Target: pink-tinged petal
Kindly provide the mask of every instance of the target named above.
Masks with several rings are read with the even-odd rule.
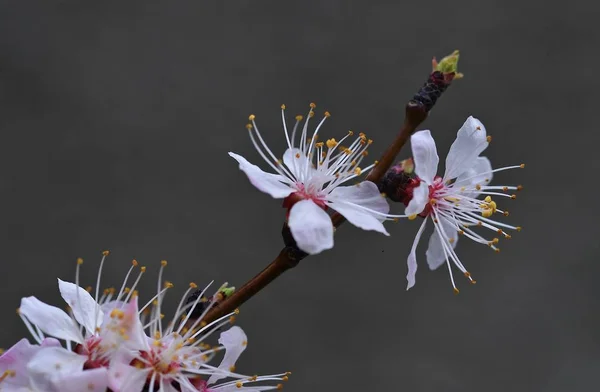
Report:
[[[407,260],[408,270],[407,277],[406,275],[407,281],[407,291],[415,285],[415,277],[417,269],[416,251],[417,247],[426,225],[427,219],[425,219],[422,224],[417,233]]]
[[[444,176],[444,180],[454,179],[473,166],[477,157],[487,148],[488,144],[486,130],[482,123],[474,117],[470,116],[459,130],[456,139],[450,148],[446,160],[446,171]]]
[[[366,181],[357,185],[351,186],[341,186],[334,189],[327,197],[328,205],[346,218],[352,224],[364,230],[373,230],[384,234],[389,235],[382,223],[385,219],[383,215],[389,213],[389,205],[385,198],[381,194],[378,188],[373,182]]]
[[[438,223],[433,222],[436,227],[435,231],[430,236],[428,248],[426,254],[427,261],[430,269],[434,270],[441,266],[446,260],[446,254],[443,247],[437,227],[438,225],[442,227],[445,234],[448,238],[445,244],[452,248],[456,247],[458,240],[458,232],[455,226],[445,218],[439,216]]]
[[[37,389],[45,391],[61,391],[53,387],[52,382],[64,375],[72,375],[83,370],[83,367],[88,357],[71,352],[61,347],[48,347],[40,350],[34,355],[27,365],[27,371],[29,374],[31,384]]]
[[[88,334],[93,334],[102,323],[104,315],[93,297],[84,289],[72,283],[58,279],[60,293],[65,302],[72,308],[73,315],[79,324],[83,325]]]
[[[482,185],[481,186],[489,184],[493,177],[492,166],[488,158],[484,157],[478,157],[472,167],[460,175],[456,180],[454,187],[459,188],[465,187],[469,189],[463,192],[462,192],[465,196],[472,197],[476,197],[481,193],[474,188],[478,185]]]
[[[44,338],[40,346],[43,347],[60,347],[61,345],[59,341],[57,339],[53,338]]]
[[[134,296],[124,308],[124,317],[122,318],[120,328],[124,328],[129,338],[125,343],[126,346],[131,349],[144,351],[149,349],[148,338],[144,331],[144,329],[139,317],[138,306],[138,297]]]
[[[247,176],[250,182],[258,189],[270,195],[274,198],[284,198],[296,191],[288,185],[290,182],[287,178],[280,175],[265,172],[257,166],[252,164],[240,155],[230,152],[229,153],[230,156],[238,161],[239,167]]]
[[[415,172],[421,180],[431,185],[437,172],[439,160],[434,139],[433,139],[429,130],[421,130],[412,135],[411,142],[414,163],[415,165]]]
[[[27,364],[31,358],[41,347],[37,345],[31,345],[27,339],[22,339],[14,345],[0,356],[0,375],[4,374],[9,371],[14,375],[6,377],[3,381],[0,381],[0,392],[5,388],[8,390],[13,390],[19,387],[29,387],[29,378],[26,369]]]
[[[291,149],[288,148],[285,152],[283,156],[283,161],[285,165],[298,181],[299,180],[307,176],[311,176],[316,170],[314,169],[313,164],[308,158],[301,150],[297,148]]]
[[[111,311],[116,308],[119,309],[123,308],[126,304],[125,302],[121,301],[114,301],[114,300],[102,304],[100,307],[101,311],[105,314],[110,314]]]
[[[76,324],[65,312],[58,308],[44,303],[40,301],[35,297],[30,297],[22,298],[21,305],[19,310],[21,315],[25,316],[31,323],[37,326],[40,330],[49,335],[60,339],[73,341],[78,343],[82,343],[83,339]]]
[[[333,237],[333,225],[330,216],[322,209],[310,200],[303,200],[294,204],[290,212],[288,223],[291,233],[297,244],[298,248],[307,253],[313,255],[332,248],[334,244]]]
[[[149,368],[139,369],[122,362],[112,360],[108,371],[109,383],[110,389],[114,392],[139,392],[143,391],[148,376],[152,369]]]
[[[56,390],[62,392],[80,392],[84,391],[88,392],[106,392],[108,385],[108,370],[105,368],[96,368],[62,375],[57,377],[52,383]]]
[[[222,345],[225,347],[225,354],[219,368],[227,372],[233,371],[232,368],[242,353],[246,349],[247,343],[247,336],[241,328],[237,326],[233,326],[229,330],[222,332],[218,341]],[[227,377],[227,374],[219,373],[215,373],[208,380],[207,384],[212,384],[221,379]]]
[[[425,182],[421,182],[418,187],[413,188],[413,194],[412,198],[409,203],[405,209],[405,214],[410,216],[418,214],[422,212],[429,201],[429,186]]]

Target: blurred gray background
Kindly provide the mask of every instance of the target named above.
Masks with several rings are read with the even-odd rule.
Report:
[[[597,14],[577,3],[482,1],[425,2],[375,1],[100,1],[2,1],[0,13],[0,237],[3,272],[1,346],[6,348],[27,333],[14,311],[22,296],[33,295],[62,307],[55,278],[73,279],[76,257],[84,257],[83,284],[93,284],[102,249],[111,249],[102,285],[119,285],[133,257],[149,267],[141,296],[151,296],[160,259],[169,260],[166,277],[177,285],[169,298],[173,304],[191,279],[202,286],[213,279],[239,286],[270,262],[281,248],[280,228],[285,212],[279,202],[253,188],[226,152],[236,151],[266,169],[249,141],[244,125],[252,112],[270,145],[281,155],[284,147],[279,108],[285,102],[289,116],[306,112],[310,101],[333,114],[321,136],[339,137],[349,129],[365,132],[375,140],[370,157],[376,159],[394,136],[402,121],[404,104],[428,77],[432,55],[440,57],[460,48],[459,70],[467,75],[446,92],[421,128],[431,129],[443,158],[462,123],[471,114],[481,119],[494,139],[486,153],[496,167],[525,162],[527,169],[497,174],[496,184],[523,184],[525,188],[506,208],[512,213],[507,222],[524,227],[498,253],[463,239],[458,247],[460,256],[479,284],[472,286],[457,273],[460,295],[453,296],[446,269],[429,272],[425,262],[426,239],[419,250],[420,267],[415,288],[405,292],[406,258],[419,224],[407,221],[389,227],[391,238],[345,225],[336,233],[336,248],[300,263],[245,305],[238,320],[251,339],[237,370],[248,374],[293,371],[286,391],[596,391],[600,372],[600,320],[598,220],[595,190],[600,161],[596,152],[597,126]]]

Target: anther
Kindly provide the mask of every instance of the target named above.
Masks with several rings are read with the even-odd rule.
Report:
[[[329,117],[331,116],[329,112],[327,110],[324,114],[324,116],[328,118]]]
[[[248,123],[249,124],[245,124],[247,125],[245,126],[247,130],[252,130],[253,127],[252,124]]]
[[[492,139],[492,137],[488,135],[486,138],[486,141],[489,143],[491,143]]]
[[[168,263],[166,260],[162,260],[161,262],[161,266],[164,267],[166,267]]]
[[[516,229],[519,233],[522,229],[520,226],[517,226]]]
[[[146,266],[142,266],[140,269],[140,272],[144,273],[146,270]]]
[[[132,261],[132,265],[135,267],[139,266],[138,265],[138,261],[134,259]]]
[[[310,103],[310,105],[309,105],[311,109],[315,109],[316,108],[316,104],[314,103]]]
[[[514,200],[515,198],[516,200],[516,195],[514,194],[509,197]]]
[[[523,186],[522,185],[518,185],[517,187],[517,191],[521,191],[523,188]]]
[[[357,166],[354,170],[354,172],[357,176],[362,174],[362,169],[361,169],[358,167]]]
[[[455,287],[453,289],[455,295],[458,295],[460,291]]]
[[[107,256],[111,253],[107,250],[106,250],[102,252],[103,257],[104,256]]]
[[[525,168],[525,164],[523,162],[521,165],[520,163],[520,168]]]
[[[303,116],[301,115],[297,115],[295,118],[298,122],[303,120]]]
[[[355,133],[351,130],[348,131],[349,136],[353,136],[354,134]]]
[[[407,217],[409,218],[407,219],[411,220],[415,220],[417,216],[417,214],[414,214]]]
[[[197,284],[193,283],[195,282],[190,282],[189,285],[190,288],[195,289],[198,287]]]
[[[281,107],[282,110],[285,110],[286,108],[285,104],[282,104]]]
[[[503,214],[505,216],[509,216],[509,212],[508,211],[504,211]]]
[[[83,258],[77,258],[77,263],[78,265],[82,265],[84,261]]]
[[[254,121],[256,117],[254,114],[252,114],[247,118],[251,121]]]

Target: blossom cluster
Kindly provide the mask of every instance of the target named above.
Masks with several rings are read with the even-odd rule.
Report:
[[[508,169],[523,168],[523,164],[493,169],[488,159],[479,155],[487,148],[491,139],[482,123],[471,115],[459,130],[446,158],[446,170],[443,176],[436,176],[439,159],[434,141],[429,130],[418,131],[411,136],[412,154],[409,181],[404,182],[401,190],[406,206],[404,214],[391,214],[386,196],[375,183],[367,180],[357,182],[360,176],[369,173],[377,163],[361,166],[368,155],[368,148],[373,142],[363,133],[349,132],[339,140],[332,138],[319,141],[320,131],[331,114],[327,111],[313,130],[309,131],[309,122],[315,115],[316,104],[312,103],[303,124],[304,116],[298,115],[290,133],[285,116],[285,104],[281,108],[282,121],[287,148],[280,158],[269,148],[258,128],[255,115],[250,115],[247,127],[252,144],[274,173],[266,172],[236,153],[229,153],[238,163],[240,168],[255,187],[275,198],[284,200],[283,206],[288,209],[287,224],[298,248],[308,254],[317,254],[334,246],[334,228],[328,210],[333,209],[353,225],[365,230],[372,230],[390,236],[383,223],[390,220],[424,218],[408,257],[407,289],[414,287],[417,267],[416,254],[417,245],[429,220],[434,223],[434,232],[430,238],[426,255],[428,266],[433,270],[446,263],[454,291],[458,293],[452,270],[457,268],[471,283],[475,282],[454,251],[460,235],[497,251],[500,238],[510,238],[509,230],[520,231],[520,227],[506,224],[492,218],[494,214],[508,216],[508,212],[499,208],[493,198],[517,198],[507,191],[521,190],[521,186],[489,185],[494,173]],[[492,230],[498,237],[486,238],[475,231],[477,227]],[[347,186],[351,180],[358,183]]]
[[[190,284],[168,324],[163,322],[164,315],[161,308],[165,295],[174,285],[161,279],[167,262],[162,260],[158,281],[157,293],[144,304],[139,303],[138,283],[146,270],[134,260],[119,290],[112,288],[99,292],[102,267],[108,252],[103,253],[94,296],[79,285],[79,270],[84,260],[78,258],[75,284],[58,279],[60,293],[68,307],[66,312],[59,308],[45,303],[33,296],[22,299],[18,312],[34,340],[34,344],[23,338],[0,356],[0,391],[78,392],[89,391],[139,392],[143,391],[186,392],[198,392],[263,391],[281,388],[281,382],[287,380],[289,373],[258,376],[247,376],[235,372],[235,364],[247,345],[247,336],[239,326],[233,326],[223,331],[224,327],[233,322],[237,311],[210,322],[203,321],[207,312],[234,289],[224,284],[210,296],[206,295],[211,285],[199,291],[195,282]],[[209,339],[220,332],[217,345],[210,346]],[[222,357],[219,365],[210,364],[217,355]],[[138,277],[131,278],[136,269]],[[130,277],[133,282],[129,287]]]

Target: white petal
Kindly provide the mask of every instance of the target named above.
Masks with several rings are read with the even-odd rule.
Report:
[[[129,337],[125,344],[129,349],[145,351],[149,349],[148,338],[144,331],[144,328],[139,318],[138,305],[138,296],[134,296],[124,308],[124,316],[120,321],[119,330],[124,329]]]
[[[415,277],[417,269],[416,251],[417,247],[423,232],[426,225],[427,219],[424,220],[416,235],[415,239],[412,246],[411,251],[407,259],[408,271],[406,278],[407,278],[407,290],[408,290],[415,285]]]
[[[111,362],[109,369],[109,385],[111,390],[123,392],[139,392],[143,391],[148,376],[152,369],[148,368],[140,369],[121,362]]]
[[[52,383],[57,390],[63,392],[79,392],[83,391],[98,392],[106,392],[108,385],[108,372],[106,368],[97,368],[95,369],[86,370],[58,376]]]
[[[429,201],[429,186],[425,182],[421,182],[418,187],[413,189],[413,196],[405,210],[405,215],[413,215],[418,214],[422,212]]]
[[[290,183],[288,179],[278,174],[266,173],[257,166],[252,164],[240,155],[230,152],[229,153],[230,156],[238,161],[240,169],[245,173],[252,184],[261,191],[270,195],[274,198],[285,198],[296,190],[287,185],[282,182]]]
[[[412,135],[411,142],[414,163],[415,165],[415,172],[419,177],[422,180],[431,185],[436,174],[439,161],[435,143],[429,130],[422,130]]]
[[[426,254],[428,265],[431,270],[435,270],[445,262],[446,258],[440,237],[436,228],[436,230],[431,234]],[[443,228],[444,232],[453,241],[446,241],[452,248],[456,247],[458,240],[458,233],[456,227],[445,218],[439,217],[437,225],[434,221],[435,226],[439,225]]]
[[[486,185],[491,181],[493,176],[491,163],[487,157],[478,157],[472,167],[460,175],[456,180],[454,187],[460,189],[461,187],[472,188],[468,191],[462,192],[465,196],[472,197],[477,197],[481,193],[473,189],[476,185]]]
[[[225,385],[221,387],[217,386],[209,389],[210,392],[234,392],[238,391],[253,392],[259,392],[268,390],[277,389],[272,386],[243,386],[241,388],[237,388],[238,387],[234,384],[229,385]]]
[[[389,235],[382,223],[385,219],[383,216],[369,211],[370,210],[384,214],[389,213],[389,204],[381,194],[378,188],[373,182],[366,181],[357,185],[351,186],[341,186],[334,189],[327,197],[329,206],[341,214],[352,224],[364,230],[373,230],[384,234]]]
[[[331,249],[334,243],[333,238],[333,225],[330,217],[325,211],[310,200],[303,200],[294,204],[291,209],[288,221],[288,225],[293,236],[297,244],[298,248],[309,254],[317,254],[327,249]]]
[[[21,299],[20,313],[28,319],[33,324],[45,333],[56,338],[73,341],[78,343],[82,343],[83,339],[76,324],[65,312],[58,308],[44,303],[40,301],[35,297],[32,296]]]
[[[65,301],[72,309],[75,319],[82,325],[83,325],[89,334],[93,334],[95,331],[102,323],[104,315],[93,297],[84,289],[72,283],[58,279],[60,292],[62,297]]]
[[[83,370],[83,366],[88,357],[77,354],[60,347],[48,347],[38,351],[30,361],[27,366],[27,371],[29,372],[31,383],[37,388],[44,391],[61,391],[59,389],[52,387],[52,382],[63,375],[70,375]]]
[[[233,326],[228,330],[222,333],[221,334],[218,342],[225,347],[225,351],[224,358],[218,368],[228,372],[234,371],[231,368],[236,362],[242,353],[246,349],[247,341],[247,336],[241,328],[237,326]],[[214,373],[209,379],[207,383],[210,385],[223,378],[227,377],[227,374],[219,373]]]
[[[470,116],[459,130],[457,136],[448,153],[446,160],[446,171],[444,176],[444,180],[449,180],[457,177],[474,165],[476,159],[488,146],[486,130],[482,123],[474,117]]]
[[[285,152],[283,156],[283,162],[293,174],[297,180],[311,175],[315,170],[312,163],[308,158],[301,150],[297,148],[291,149],[288,148]]]

